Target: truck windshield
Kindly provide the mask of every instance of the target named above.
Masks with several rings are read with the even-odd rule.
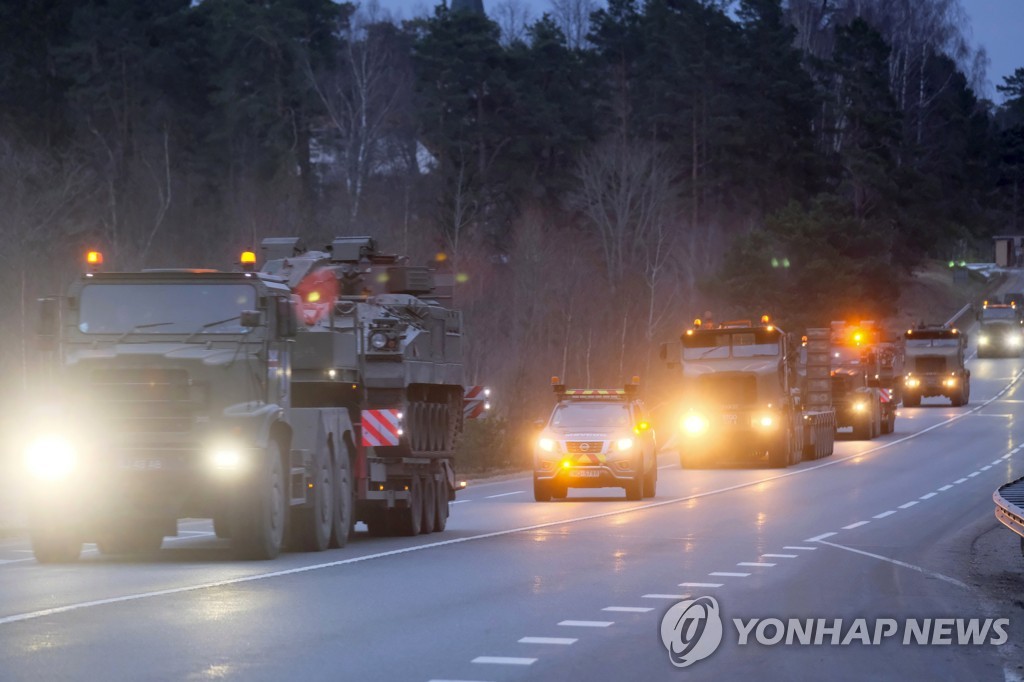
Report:
[[[139,334],[174,334],[199,332],[209,334],[236,334],[246,331],[238,319],[242,311],[256,309],[256,290],[251,285],[231,283],[133,283],[112,284],[100,283],[86,285],[82,290],[79,303],[79,330],[86,334],[123,334],[130,331]],[[203,325],[222,320],[229,321],[202,329]]]
[[[906,339],[906,348],[950,347],[956,348],[959,344],[958,338],[936,338],[934,339]]]
[[[620,403],[603,403],[599,402],[587,403],[567,403],[557,406],[551,418],[550,426],[555,427],[569,428],[584,427],[616,427],[629,425],[629,411],[627,405]]]
[[[683,356],[685,360],[699,360],[722,359],[731,357],[742,358],[758,356],[779,356],[778,332],[759,329],[754,331],[706,333],[683,336]]]
[[[982,315],[982,321],[999,320],[1015,320],[1018,314],[1017,309],[1008,307],[1006,308],[984,308]]]

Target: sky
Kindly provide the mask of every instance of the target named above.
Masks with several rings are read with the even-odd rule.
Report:
[[[998,102],[1002,100],[993,86],[1003,83],[1003,77],[1011,75],[1016,68],[1024,68],[1024,0],[959,0],[970,18],[972,42],[976,46],[982,46],[986,49],[990,62],[987,72],[988,78],[984,92],[979,94]],[[430,14],[437,0],[378,0],[382,9],[391,12],[398,19]],[[549,6],[549,0],[523,0],[537,17]],[[501,0],[484,0],[485,10],[489,10]]]

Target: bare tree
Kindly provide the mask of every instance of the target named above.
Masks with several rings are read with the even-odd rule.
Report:
[[[587,36],[590,30],[590,15],[600,7],[595,0],[551,0],[551,15],[566,36],[567,44],[570,49],[583,49],[587,44]]]
[[[491,16],[501,29],[501,37],[500,41],[503,46],[507,47],[518,41],[525,42],[527,35],[527,28],[533,20],[533,16],[529,6],[524,0],[502,0],[492,9]]]

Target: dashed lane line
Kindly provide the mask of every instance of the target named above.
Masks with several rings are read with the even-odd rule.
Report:
[[[980,471],[986,471],[992,468],[992,465],[987,465],[980,468]]]
[[[718,588],[724,585],[721,583],[693,582],[684,582],[677,585],[681,587],[704,588]]]
[[[761,554],[762,558],[784,558],[788,559],[792,558],[796,558],[799,556],[795,554],[785,554],[769,553]]]
[[[707,575],[721,577],[748,577],[752,574],[743,572],[712,572]]]
[[[653,607],[643,607],[621,606],[611,606],[602,608],[602,611],[632,613],[646,613],[654,610]]]
[[[838,533],[832,532],[828,532],[811,538],[806,539],[805,542],[817,542],[829,537],[835,536]]]
[[[857,528],[866,525],[871,522],[867,521],[858,521],[860,522],[853,523],[846,526],[842,527],[843,530],[849,530]]]
[[[969,474],[968,473],[968,478],[972,478],[976,476],[980,475],[981,472],[980,471],[976,471]]]
[[[579,640],[576,638],[544,637],[527,636],[529,637],[523,637],[518,640],[519,643],[528,644],[562,645],[570,645],[575,643]]]
[[[907,509],[916,505],[920,503],[916,500],[914,500],[898,506],[899,509]]]
[[[967,481],[969,479],[965,477],[954,481],[954,484],[961,484]]]
[[[926,494],[919,497],[919,500],[927,500],[931,498],[936,496],[938,493],[934,492],[931,492]]]
[[[799,546],[784,546],[783,549],[793,550],[810,551],[815,551],[819,548],[815,547]]]
[[[528,666],[536,662],[538,658],[516,657],[494,656],[478,656],[471,661],[472,663],[481,664],[510,665]]]
[[[774,563],[758,562],[739,562],[735,565],[745,567],[773,567],[777,565]]]
[[[873,517],[875,519],[882,519],[897,513],[895,510],[888,510],[888,511],[878,514]]]
[[[689,598],[691,594],[671,594],[654,593],[650,594],[646,594],[642,595],[642,598],[649,599],[659,599],[680,600]]]
[[[953,486],[949,484],[947,484],[937,489],[938,491],[943,492],[944,492],[952,488]]]
[[[614,624],[614,621],[600,621],[578,620],[564,620],[558,623],[559,626],[570,627],[579,627],[602,628],[609,627]]]

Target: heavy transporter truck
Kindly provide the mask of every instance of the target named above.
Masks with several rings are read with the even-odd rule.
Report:
[[[212,518],[217,536],[229,538],[237,559],[271,559],[284,548],[313,551],[345,545],[356,521],[364,521],[372,534],[415,534],[443,530],[457,486],[451,454],[462,423],[461,316],[439,304],[429,270],[380,253],[369,237],[336,238],[325,251],[308,251],[295,237],[264,240],[264,265],[257,271],[255,252],[243,253],[241,271],[159,270],[125,273],[102,271],[102,255],[91,251],[89,271],[74,282],[65,296],[42,299],[38,341],[48,358],[45,381],[51,391],[35,410],[41,426],[26,447],[30,528],[35,556],[43,563],[78,559],[83,542],[96,542],[101,554],[148,553],[158,549],[167,535],[176,535],[179,518]]]

